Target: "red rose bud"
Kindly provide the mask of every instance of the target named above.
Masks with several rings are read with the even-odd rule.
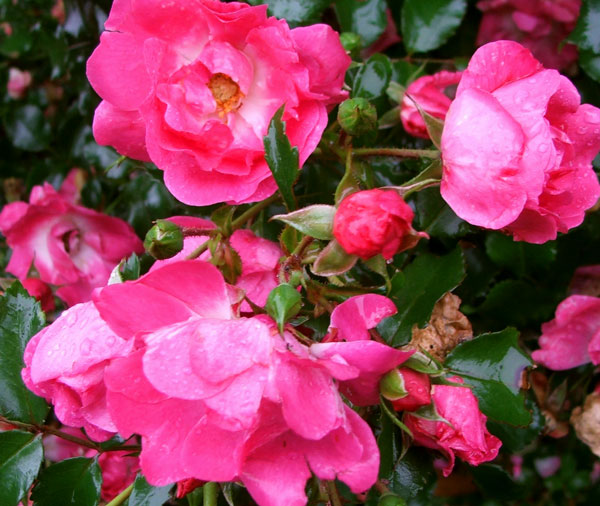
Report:
[[[189,493],[199,487],[203,486],[207,481],[200,480],[193,478],[189,478],[177,482],[176,496],[179,500],[184,497]]]
[[[431,385],[428,375],[417,372],[409,368],[402,368],[398,369],[394,369],[384,376],[380,383],[380,389],[382,396],[391,401],[392,405],[396,411],[414,411],[420,407],[431,403]]]
[[[342,201],[334,217],[333,233],[336,239],[347,253],[356,255],[365,260],[381,253],[385,259],[391,259],[395,254],[415,246],[422,237],[429,237],[425,232],[417,232],[412,228],[413,212],[396,191],[386,191],[377,189],[353,193]]]
[[[22,281],[23,286],[30,296],[34,297],[39,301],[44,312],[49,312],[55,310],[55,305],[53,293],[48,285],[39,279],[35,278],[28,278]]]

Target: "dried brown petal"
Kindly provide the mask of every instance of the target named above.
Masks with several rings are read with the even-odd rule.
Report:
[[[463,341],[472,339],[473,335],[471,324],[465,315],[459,311],[461,301],[459,297],[448,292],[435,304],[430,320],[425,328],[420,329],[415,325],[412,331],[412,341],[406,346],[410,349],[423,350],[429,353],[437,359],[443,361],[450,351]]]
[[[593,392],[587,396],[583,407],[579,406],[573,410],[570,420],[579,439],[587,445],[595,455],[600,456],[600,394]]]

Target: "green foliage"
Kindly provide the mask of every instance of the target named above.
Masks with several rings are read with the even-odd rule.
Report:
[[[360,36],[365,47],[375,42],[385,29],[387,21],[385,11],[387,6],[385,0],[337,0],[335,4],[335,10],[341,27],[341,31],[346,32],[352,32]]]
[[[6,506],[16,506],[27,493],[38,473],[43,457],[41,436],[19,431],[0,432],[0,478],[2,485],[0,489],[0,503]]]
[[[33,489],[31,498],[36,506],[55,506],[59,504],[67,506],[94,506],[98,504],[102,479],[101,470],[96,458],[76,457],[59,462],[48,467],[40,473],[39,479]]]
[[[146,480],[142,475],[138,475],[135,480],[132,492],[128,499],[127,506],[163,506],[163,504],[169,500],[171,485],[156,487],[149,485]]]
[[[38,302],[23,289],[19,282],[15,282],[8,289],[5,294],[0,300],[0,414],[10,420],[26,422],[41,423],[46,417],[48,407],[43,399],[39,398],[26,388],[21,377],[21,371],[24,366],[23,355],[27,343],[31,337],[43,328],[45,318]]]

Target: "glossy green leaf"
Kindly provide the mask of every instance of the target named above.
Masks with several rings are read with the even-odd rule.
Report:
[[[19,431],[9,431],[0,433],[0,503],[4,506],[16,506],[27,493],[37,474],[43,459],[43,452],[41,436]]]
[[[290,284],[284,283],[274,288],[269,294],[265,306],[267,313],[275,320],[278,325],[279,331],[283,333],[284,324],[296,315],[299,311],[302,305],[302,301],[300,293]]]
[[[589,76],[596,81],[600,83],[600,54],[587,50],[580,50],[579,55],[579,61],[580,65]]]
[[[411,200],[415,203],[416,211],[413,225],[415,229],[427,232],[431,237],[450,238],[454,238],[463,236],[471,230],[470,225],[456,215],[452,209],[448,206],[441,196],[438,188],[428,188],[410,196]]]
[[[518,346],[518,333],[515,329],[509,328],[500,332],[481,335],[469,341],[463,342],[452,351],[446,359],[444,365],[452,371],[465,379],[466,383],[472,385],[474,394],[478,397],[481,411],[492,419],[514,425],[528,425],[531,421],[531,413],[526,409],[524,397],[520,391],[520,385],[522,373],[525,368],[531,365],[531,361]]]
[[[590,50],[597,54],[600,54],[600,0],[583,0],[577,24],[574,30],[569,37],[570,41],[578,45],[579,49]]]
[[[21,375],[21,371],[24,366],[23,355],[25,347],[30,338],[42,329],[46,320],[38,302],[25,291],[19,282],[14,282],[6,291],[5,295],[0,300],[0,414],[9,419],[33,423],[43,422],[49,409],[45,401],[28,390],[24,384]]]
[[[523,485],[515,481],[508,473],[508,472],[498,465],[490,464],[484,464],[471,469],[473,477],[476,483],[485,494],[498,500],[513,501],[523,496],[526,491]]]
[[[323,11],[330,5],[330,0],[251,0],[247,3],[253,5],[268,4],[268,13],[278,18],[286,20],[290,26],[294,27],[318,19]]]
[[[402,272],[398,272],[392,279],[392,289],[389,294],[399,310],[397,314],[383,320],[378,326],[378,330],[387,342],[393,346],[398,346],[404,344],[410,340],[413,325],[423,326],[429,319],[435,303],[447,292],[453,290],[462,280],[465,274],[462,253],[459,247],[445,256],[439,257],[429,254],[422,255],[417,258]]]
[[[413,499],[422,491],[434,484],[436,478],[436,474],[433,465],[433,454],[425,449],[412,446],[396,464],[392,473],[389,486],[390,490],[405,499]]]
[[[392,66],[388,57],[381,54],[375,54],[369,58],[356,74],[352,90],[352,97],[361,97],[367,99],[373,99],[385,95],[391,79],[392,73]]]
[[[403,40],[408,52],[426,52],[437,48],[446,42],[459,26],[466,11],[467,4],[465,0],[405,0],[402,9],[402,16],[401,23]]]
[[[520,277],[524,276],[528,273],[543,272],[549,269],[552,263],[556,259],[557,250],[555,242],[551,241],[541,245],[531,244],[520,241],[514,241],[511,237],[498,233],[490,233],[486,238],[485,244],[487,253],[491,260],[499,266],[510,269],[513,273]]]
[[[284,109],[283,105],[275,114],[271,120],[267,134],[264,138],[265,158],[273,175],[288,210],[291,211],[296,208],[296,202],[292,188],[299,174],[298,150],[297,147],[292,147],[285,133],[285,124],[282,120]]]
[[[169,500],[170,496],[169,492],[173,485],[158,487],[151,486],[142,475],[138,475],[135,480],[132,492],[127,502],[127,506],[162,506]]]
[[[276,215],[271,218],[286,223],[303,233],[312,237],[323,240],[329,240],[333,239],[333,221],[336,210],[334,206],[318,204],[300,209],[284,215]]]
[[[51,128],[49,123],[47,122],[41,109],[35,105],[27,104],[18,107],[10,111],[4,120],[6,132],[14,146],[23,150],[36,152],[44,149],[48,146],[51,136]]]
[[[387,6],[385,0],[338,0],[335,4],[335,10],[343,32],[352,32],[357,34],[361,37],[364,47],[368,46],[377,40],[384,31],[387,24],[386,10]]]
[[[39,480],[33,488],[31,498],[36,506],[97,506],[99,499],[102,480],[101,470],[96,458],[76,457],[59,462],[48,467],[40,473]]]
[[[321,252],[313,264],[311,269],[313,273],[322,276],[331,276],[341,274],[349,270],[356,264],[358,257],[347,253],[342,247],[336,239],[332,239],[329,243]]]

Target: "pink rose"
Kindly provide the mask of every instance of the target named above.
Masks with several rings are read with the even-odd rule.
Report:
[[[440,451],[445,454],[448,462],[442,472],[445,477],[449,476],[453,469],[456,455],[473,466],[493,460],[497,455],[502,443],[499,439],[489,433],[486,427],[486,417],[479,410],[478,401],[469,388],[443,385],[434,385],[432,389],[432,396],[434,405],[439,415],[446,419],[449,423],[424,419],[409,413],[404,416],[404,422],[412,432],[416,444]],[[463,383],[462,379],[454,376],[451,381]]]
[[[19,99],[23,97],[27,89],[30,85],[32,81],[32,77],[29,71],[22,71],[19,69],[10,67],[9,72],[9,77],[7,85],[7,91],[9,96],[14,99]]]
[[[11,258],[6,270],[22,280],[27,278],[32,263],[37,270],[41,281],[60,286],[56,294],[69,305],[89,300],[93,289],[106,283],[112,270],[120,260],[134,252],[143,253],[143,245],[130,226],[121,220],[72,203],[71,179],[67,179],[65,190],[59,193],[48,183],[32,188],[29,203],[17,202],[5,205],[0,215],[0,231],[5,235],[7,243],[13,250]]]
[[[395,254],[415,246],[421,237],[429,237],[423,232],[417,232],[412,228],[413,212],[395,190],[388,191],[377,189],[356,192],[343,199],[334,216],[333,234],[347,253],[356,255],[365,260],[381,253],[385,259],[391,259]]]
[[[443,120],[452,101],[453,92],[452,87],[458,84],[463,72],[454,72],[442,71],[435,74],[420,77],[411,83],[406,90],[401,106],[400,116],[404,129],[410,134],[414,136],[429,139],[429,134],[423,119],[414,101],[426,112],[435,117]]]
[[[517,41],[530,50],[542,63],[545,67],[561,70],[565,69],[577,60],[578,55],[576,46],[568,43],[563,45],[565,39],[575,27],[581,5],[581,0],[485,0],[478,2],[477,7],[484,12],[477,38],[477,44],[481,45],[494,41],[505,39]]]
[[[368,489],[376,479],[379,456],[374,438],[367,424],[342,402],[336,383],[355,381],[371,392],[383,374],[403,362],[410,354],[373,341],[317,344],[307,348],[286,331],[280,336],[274,321],[265,315],[237,319],[231,309],[227,287],[221,275],[214,266],[198,260],[173,262],[161,266],[135,281],[107,286],[95,293],[95,303],[103,319],[125,340],[138,342],[138,348],[124,357],[112,359],[105,373],[108,410],[121,435],[142,434],[141,469],[151,484],[160,485],[192,478],[207,481],[240,480],[259,504],[266,506],[281,504],[306,504],[304,488],[311,471],[323,479],[341,479],[356,493]]]
[[[569,294],[600,296],[600,265],[591,265],[587,266],[584,266],[577,268],[570,283],[569,290]]]
[[[106,391],[103,380],[105,368],[111,359],[129,354],[133,346],[133,340],[127,341],[114,334],[99,316],[97,311],[91,301],[71,307],[63,312],[55,322],[32,337],[26,347],[24,355],[25,367],[22,372],[23,380],[29,389],[52,402],[57,418],[66,425],[74,427],[84,427],[89,437],[96,440],[104,440],[109,438],[116,432],[116,428],[106,409]]]
[[[600,298],[583,295],[572,295],[558,305],[554,319],[542,325],[542,334],[539,339],[540,349],[532,352],[532,358],[536,361],[553,370],[561,370],[573,368],[591,361],[596,365],[600,363]]]
[[[391,404],[396,411],[413,411],[421,407],[431,403],[431,383],[428,375],[413,370],[407,367],[399,368],[394,371],[401,379],[405,390],[408,393],[403,397],[391,400]]]
[[[22,281],[22,285],[29,294],[40,302],[42,310],[45,312],[49,312],[55,310],[55,305],[53,293],[48,285],[39,279],[35,278],[27,278]]]
[[[590,164],[600,148],[600,109],[587,104],[580,105],[580,96],[571,82],[555,70],[545,70],[528,50],[512,41],[501,41],[484,45],[474,54],[459,84],[456,96],[448,111],[442,136],[443,172],[441,194],[458,216],[475,225],[491,229],[502,229],[516,239],[538,244],[556,238],[557,232],[565,232],[583,222],[585,210],[594,205],[600,194],[600,184]]]
[[[350,59],[341,46],[338,35],[326,24],[290,29],[285,21],[266,17],[266,5],[253,7],[238,2],[224,3],[212,0],[163,2],[155,1],[117,0],[113,4],[100,44],[88,62],[87,73],[92,86],[104,100],[97,109],[94,120],[94,136],[100,144],[113,146],[122,154],[145,161],[151,160],[164,171],[166,185],[180,201],[194,205],[206,205],[224,201],[237,204],[262,200],[275,192],[276,185],[264,158],[263,138],[274,113],[285,103],[286,132],[292,144],[298,147],[301,165],[315,148],[326,125],[328,109],[348,96],[341,88]]]

